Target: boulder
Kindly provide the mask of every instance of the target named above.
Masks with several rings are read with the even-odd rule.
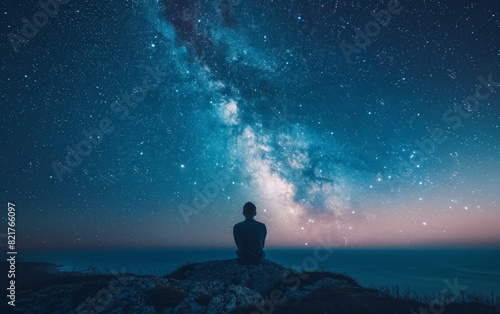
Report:
[[[258,293],[262,294],[269,290],[282,280],[283,276],[287,275],[287,269],[280,265],[268,260],[264,260],[260,265],[240,265],[235,258],[230,260],[222,260],[212,261],[195,264],[187,265],[179,269],[175,277],[183,280],[198,281],[207,281],[218,280],[230,284],[246,287]]]

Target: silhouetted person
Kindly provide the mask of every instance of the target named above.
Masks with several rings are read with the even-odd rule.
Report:
[[[258,264],[265,258],[265,254],[263,250],[267,233],[266,225],[253,219],[256,215],[256,207],[252,202],[247,202],[243,207],[243,215],[247,218],[243,221],[235,225],[233,229],[233,234],[235,242],[238,248],[237,252],[238,261],[243,264]]]

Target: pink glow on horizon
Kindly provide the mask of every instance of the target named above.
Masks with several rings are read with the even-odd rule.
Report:
[[[445,246],[452,245],[500,246],[500,213],[447,212],[439,214],[430,210],[427,214],[423,212],[411,214],[407,212],[377,214],[373,217],[366,217],[361,223],[353,224],[352,229],[346,228],[350,231],[344,235],[346,239],[346,247],[385,246],[389,247],[412,246]]]

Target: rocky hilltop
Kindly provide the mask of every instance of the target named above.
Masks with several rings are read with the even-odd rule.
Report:
[[[236,260],[220,260],[184,265],[167,276],[145,276],[117,273],[113,275],[79,274],[53,275],[19,290],[15,310],[20,313],[255,313],[423,313],[430,313],[429,300],[403,296],[398,293],[362,287],[353,279],[343,274],[327,272],[298,272],[284,267],[267,259],[260,265],[239,265]],[[471,310],[471,304],[448,303],[445,307],[455,313],[465,313]],[[476,304],[473,309],[474,313],[493,313],[493,306],[481,305]]]

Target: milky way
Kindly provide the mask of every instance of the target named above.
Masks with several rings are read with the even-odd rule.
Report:
[[[2,190],[6,199],[18,203],[22,237],[27,247],[162,246],[207,246],[232,245],[232,226],[242,218],[241,207],[247,200],[257,204],[258,218],[269,227],[268,245],[311,246],[326,239],[340,246],[383,245],[493,244],[500,242],[500,235],[493,222],[500,218],[499,197],[496,192],[500,180],[499,31],[500,6],[496,2],[312,1],[212,1],[155,1],[95,4],[70,2],[59,6],[58,13],[29,40],[13,42],[11,32],[22,36],[23,16],[30,18],[41,9],[37,4],[15,5],[2,9],[5,38],[2,48],[2,147],[10,149],[2,155],[3,175]]]

